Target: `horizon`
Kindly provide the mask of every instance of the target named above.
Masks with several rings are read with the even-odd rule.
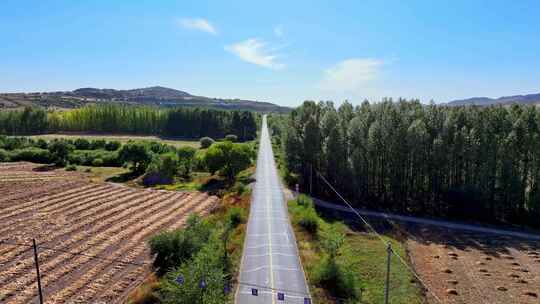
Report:
[[[303,1],[292,3],[281,1],[254,6],[249,1],[236,1],[225,4],[211,1],[180,3],[169,1],[133,4],[127,1],[82,3],[63,1],[48,2],[30,1],[23,4],[16,1],[4,1],[0,6],[1,27],[0,34],[8,42],[0,51],[1,62],[0,91],[17,93],[67,91],[85,87],[120,89],[134,89],[158,85],[187,92],[193,95],[227,99],[255,100],[291,107],[299,105],[305,100],[331,100],[338,104],[346,100],[357,106],[365,99],[376,102],[384,97],[418,99],[423,103],[440,103],[477,97],[499,98],[505,96],[535,94],[540,92],[540,25],[534,21],[540,4],[531,0],[510,4],[504,1],[484,2],[455,1],[449,4],[418,1],[403,3],[398,1],[357,3],[350,1],[330,5],[320,2]]]

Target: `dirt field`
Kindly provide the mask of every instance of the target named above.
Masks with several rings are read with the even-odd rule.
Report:
[[[118,185],[88,182],[85,178],[74,173],[58,170],[42,172],[34,172],[36,165],[22,163],[18,164],[1,164],[0,169],[0,241],[0,266],[0,303],[37,303],[37,287],[31,239],[36,238],[40,247],[39,256],[43,290],[46,303],[115,303],[121,301],[128,291],[145,278],[149,271],[150,259],[145,241],[157,231],[181,227],[190,213],[206,214],[217,202],[217,198],[196,192],[176,192],[134,189]]]
[[[540,303],[540,242],[530,241],[514,238],[452,230],[440,229],[432,227],[426,227],[409,230],[410,236],[408,243],[411,259],[416,270],[444,303],[478,303],[483,304]],[[429,303],[440,303],[433,297],[428,297]]]

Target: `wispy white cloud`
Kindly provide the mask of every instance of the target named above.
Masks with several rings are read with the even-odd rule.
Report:
[[[277,70],[283,69],[285,66],[284,64],[277,62],[278,55],[276,55],[272,49],[269,49],[267,43],[259,39],[255,38],[252,38],[247,40],[232,44],[225,47],[225,49],[240,58],[241,60],[267,68]]]
[[[273,31],[275,36],[279,38],[280,38],[284,35],[284,31],[282,26],[280,25],[278,25],[274,27]]]
[[[217,34],[217,30],[215,28],[208,20],[201,18],[182,18],[177,20],[178,25],[186,29],[192,30],[196,30],[208,33],[215,35]]]
[[[370,58],[351,58],[342,61],[324,71],[323,79],[320,83],[320,88],[326,90],[337,92],[355,92],[365,88],[368,84],[379,76],[381,68],[384,64],[382,60]]]

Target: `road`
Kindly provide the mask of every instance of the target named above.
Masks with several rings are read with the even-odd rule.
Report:
[[[263,117],[256,172],[256,181],[253,189],[251,206],[239,277],[239,286],[236,293],[236,304],[264,303],[278,304],[283,303],[311,303],[305,299],[310,297],[304,273],[299,257],[295,239],[290,223],[282,187],[275,164],[265,116]],[[283,294],[284,300],[277,299]]]

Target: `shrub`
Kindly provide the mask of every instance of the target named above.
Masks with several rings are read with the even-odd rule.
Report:
[[[235,142],[239,141],[238,140],[238,136],[237,136],[233,134],[228,134],[230,135],[226,135],[225,138],[226,141]]]
[[[227,214],[227,221],[229,225],[233,228],[235,228],[244,221],[244,212],[242,208],[237,207],[233,207],[231,208],[230,208]]]
[[[301,227],[311,234],[313,234],[317,233],[319,226],[319,219],[314,209],[309,208],[301,211],[300,216],[299,222],[298,222]]]
[[[353,272],[353,271],[346,267],[337,263],[335,259],[331,258],[329,255],[325,255],[314,267],[314,282],[315,284],[323,287],[330,292],[333,296],[343,298],[357,298],[358,294],[358,281]]]
[[[313,203],[312,199],[308,196],[304,194],[300,194],[296,199],[299,206],[302,206],[307,208],[311,208],[313,207]]]
[[[72,150],[73,152],[73,145],[69,144],[67,141],[61,140],[53,140],[49,145],[49,150],[56,164],[62,166],[66,164],[69,155]]]
[[[154,267],[162,274],[169,270],[176,268],[200,250],[208,240],[212,231],[212,226],[206,221],[204,221],[196,215],[191,215],[188,219],[186,227],[178,230],[161,232],[150,239],[149,244],[152,256],[155,256],[153,263]]]
[[[70,163],[80,165],[94,166],[94,160],[101,159],[102,163],[100,166],[120,166],[122,164],[118,158],[118,153],[116,152],[101,150],[75,150],[69,155],[68,159]]]
[[[145,175],[143,179],[143,185],[149,186],[159,184],[168,184],[172,183],[174,177],[178,171],[178,158],[176,154],[172,153],[167,153],[162,155],[155,155],[152,159],[152,161],[148,167]]]
[[[204,149],[208,148],[215,142],[212,138],[208,137],[202,137],[200,140],[200,145],[202,149]]]
[[[81,150],[86,150],[90,148],[90,143],[87,139],[83,138],[77,138],[73,143],[76,149]]]
[[[0,149],[0,162],[4,162],[9,161],[9,155],[7,151],[3,149]]]
[[[103,139],[97,139],[90,141],[90,145],[89,149],[93,150],[100,149],[104,149],[106,144],[106,141]]]
[[[65,169],[67,171],[76,171],[77,169],[76,165],[70,164],[66,166]]]
[[[110,141],[106,143],[105,148],[108,151],[115,151],[119,149],[121,145],[122,144],[118,141]]]
[[[183,146],[185,147],[180,147],[177,151],[180,174],[186,177],[190,175],[194,164],[194,161],[195,155],[197,151],[195,148],[187,146]]]
[[[53,156],[48,150],[36,148],[24,148],[26,149],[14,150],[11,156],[11,161],[27,161],[31,162],[38,163],[48,164],[53,162],[55,158]]]
[[[92,166],[98,167],[102,167],[104,163],[102,159],[100,158],[95,158],[92,162]]]
[[[137,142],[128,142],[127,144],[123,145],[118,154],[119,158],[122,162],[132,164],[132,170],[136,173],[143,173],[152,159],[151,153],[145,144]]]
[[[218,143],[211,146],[205,154],[205,162],[211,174],[213,174],[218,171],[230,181],[233,181],[237,174],[241,171],[249,167],[253,156],[253,152],[249,145],[245,144],[231,143],[233,142],[226,142]]]
[[[48,147],[48,143],[44,139],[40,138],[35,142],[35,146],[42,149],[47,149]]]

